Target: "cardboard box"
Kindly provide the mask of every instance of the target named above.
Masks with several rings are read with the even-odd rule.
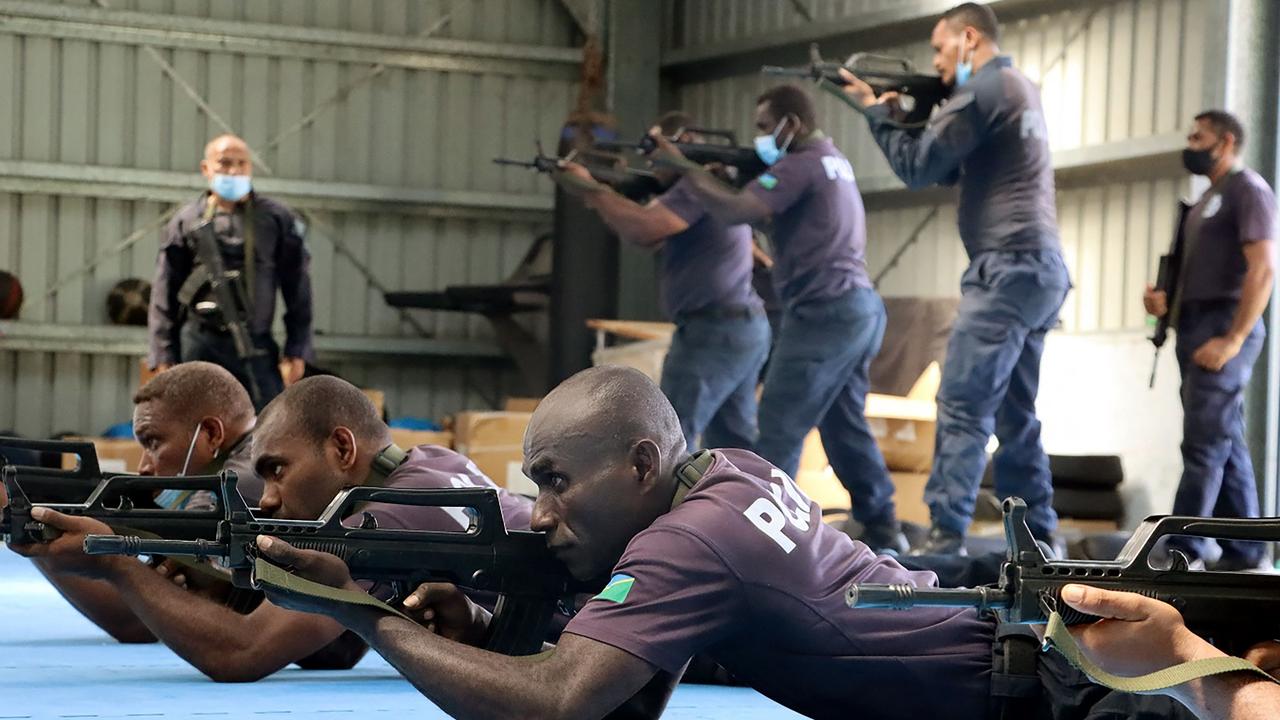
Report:
[[[140,464],[143,449],[135,440],[129,439],[99,438],[67,438],[71,440],[89,441],[93,443],[97,452],[100,469],[106,472],[121,472],[136,473]],[[63,469],[74,469],[79,461],[74,455],[64,454],[62,460]]]
[[[504,410],[508,412],[524,412],[531,413],[536,409],[542,398],[520,397],[509,397],[505,399]]]
[[[819,433],[814,429],[806,437],[796,481],[801,490],[825,510],[839,509],[846,510],[850,508],[850,497],[830,466],[822,446]],[[894,498],[899,519],[928,526],[930,522],[929,511],[923,500],[923,492],[929,473],[890,472],[895,488]]]
[[[378,417],[385,418],[385,394],[383,391],[374,389],[362,389],[362,391],[373,403],[376,409]]]
[[[460,453],[468,457],[488,476],[496,483],[505,487],[510,487],[509,480],[518,483],[524,476],[519,470],[523,462],[523,438],[531,416],[530,412],[493,411],[489,412],[463,412],[454,417],[454,448]]]
[[[936,362],[929,365],[905,397],[869,393],[866,399],[865,414],[872,433],[890,470],[908,473],[927,473],[931,467],[936,433],[936,395],[940,380],[940,367]]]
[[[423,431],[394,428],[390,430],[393,443],[406,450],[419,445],[436,445],[452,449],[454,440],[453,433],[446,431]]]

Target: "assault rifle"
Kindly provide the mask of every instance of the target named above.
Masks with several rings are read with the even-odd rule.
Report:
[[[950,92],[939,76],[919,72],[911,61],[904,58],[868,53],[854,53],[842,64],[823,60],[817,44],[810,45],[810,63],[799,67],[763,66],[761,72],[768,75],[809,78],[831,94],[846,99],[841,89],[847,84],[838,71],[847,70],[870,86],[877,97],[887,92],[897,92],[901,97],[899,103],[901,115],[893,120],[893,124],[906,128],[923,127],[935,107],[948,97]]]
[[[241,363],[249,384],[248,389],[255,407],[262,407],[262,397],[252,365],[253,359],[264,355],[264,351],[255,347],[247,325],[250,302],[248,292],[243,281],[243,273],[226,270],[213,222],[210,220],[191,230],[188,236],[194,243],[195,254],[207,277],[209,292],[205,299],[197,301],[191,306],[195,313],[210,320],[227,331],[233,342],[237,357]],[[245,263],[252,263],[254,259],[246,256]]]
[[[768,168],[753,148],[739,145],[735,133],[725,130],[691,127],[679,129],[672,137],[672,143],[687,159],[700,165],[715,164],[725,167],[731,184],[738,187],[744,186]],[[657,142],[646,134],[637,143],[629,143],[609,141],[595,143],[594,148],[603,151],[624,154],[651,155],[657,148]],[[724,140],[718,143],[682,143],[674,140],[687,133],[692,133]]]
[[[1161,349],[1166,341],[1172,318],[1178,298],[1179,284],[1185,253],[1185,222],[1191,207],[1186,201],[1179,201],[1177,220],[1174,235],[1168,252],[1159,258],[1156,284],[1154,290],[1165,292],[1166,302],[1166,313],[1157,319],[1151,341],[1154,347],[1153,362],[1149,382],[1149,388],[1153,388]]]
[[[1280,518],[1230,519],[1166,516],[1150,516],[1136,530],[1114,561],[1049,560],[1025,524],[1026,504],[1019,498],[1008,498],[1003,505],[1008,554],[997,585],[968,589],[917,588],[904,584],[851,584],[845,593],[848,607],[902,609],[925,606],[970,607],[996,616],[1005,623],[1043,624],[1055,609],[1069,626],[1098,620],[1061,602],[1061,589],[1069,583],[1083,583],[1110,590],[1132,592],[1167,602],[1180,611],[1188,628],[1230,653],[1240,653],[1256,642],[1280,636],[1280,575],[1243,572],[1191,571],[1185,555],[1171,550],[1171,566],[1161,570],[1151,563],[1151,553],[1158,541],[1172,535],[1264,542],[1280,541]]]
[[[636,200],[648,197],[661,191],[660,185],[652,171],[628,167],[619,168],[585,161],[583,164],[597,182],[610,186],[626,197]],[[551,175],[561,182],[568,182],[580,186],[584,190],[595,189],[577,181],[577,177],[562,175],[560,165],[561,159],[544,154],[541,142],[536,142],[536,155],[531,160],[526,161],[503,158],[494,158],[493,162],[500,165],[526,168],[542,174]],[[572,153],[564,160],[575,160],[578,154]]]
[[[104,479],[121,473],[105,473],[101,471],[95,447],[87,441],[35,440],[12,437],[0,437],[0,469],[13,467],[27,497],[36,502],[72,503],[84,501]],[[77,457],[77,466],[71,470],[25,464],[17,460],[25,460],[30,452],[45,456],[56,455],[60,464],[62,455],[72,455]]]
[[[8,501],[0,516],[0,536],[11,545],[50,541],[58,536],[59,531],[32,519],[31,512],[37,505],[68,515],[98,519],[118,532],[149,536],[189,539],[214,538],[223,514],[220,509],[196,510],[171,510],[158,507],[153,500],[155,493],[162,490],[207,491],[219,496],[222,490],[219,476],[156,477],[99,472],[91,443],[88,454],[81,454],[81,465],[73,471],[10,465],[3,466],[3,482]],[[51,495],[76,495],[86,498],[81,501],[49,501]],[[47,446],[56,443],[44,441]]]
[[[598,590],[600,585],[578,584],[548,550],[543,533],[506,530],[496,492],[490,489],[408,489],[361,486],[343,490],[316,521],[282,520],[256,517],[240,496],[233,473],[224,473],[225,516],[214,540],[156,540],[118,535],[86,537],[84,547],[87,554],[139,555],[148,554],[218,560],[231,571],[236,587],[258,587],[256,538],[260,535],[277,535],[298,548],[332,553],[347,563],[352,578],[390,587],[394,599],[402,598],[423,582],[441,581],[476,590],[497,592],[499,597],[485,643],[486,649],[516,655],[539,652],[553,612],[575,592]],[[379,528],[373,515],[365,512],[358,527],[342,523],[369,503],[463,509],[471,524],[465,531],[451,532]]]

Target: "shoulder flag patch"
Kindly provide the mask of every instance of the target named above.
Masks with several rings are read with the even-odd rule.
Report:
[[[771,190],[777,185],[778,181],[777,177],[769,173],[766,173],[759,176],[758,179],[760,186],[767,190]]]
[[[605,600],[619,604],[623,603],[626,599],[635,581],[633,577],[625,574],[616,574],[610,580],[605,588],[597,595],[593,599]]]

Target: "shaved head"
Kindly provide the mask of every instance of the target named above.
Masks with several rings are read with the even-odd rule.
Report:
[[[568,433],[588,437],[613,450],[625,451],[642,438],[651,440],[666,453],[676,456],[684,453],[684,438],[677,413],[657,384],[639,370],[621,366],[601,366],[579,372],[554,389],[539,405],[534,417],[556,415],[560,426]]]
[[[206,145],[204,149],[204,158],[209,159],[216,157],[219,152],[229,149],[233,149],[241,151],[247,154],[248,150],[247,143],[237,135],[226,133],[212,138]]]
[[[199,361],[179,364],[155,376],[136,393],[133,399],[135,405],[150,402],[163,405],[170,419],[185,424],[194,423],[206,416],[218,417],[230,425],[239,425],[253,418],[254,408],[247,392],[230,372],[215,364]]]
[[[683,434],[675,411],[654,381],[633,368],[606,366],[585,370],[569,378],[545,397],[533,414],[524,441],[524,472],[540,488],[531,519],[531,529],[546,533],[548,546],[579,580],[598,577],[614,566],[633,537],[670,509],[675,491],[675,470],[687,456]]]

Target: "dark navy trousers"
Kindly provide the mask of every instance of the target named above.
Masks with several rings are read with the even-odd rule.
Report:
[[[882,301],[873,289],[857,288],[837,298],[788,306],[782,317],[778,341],[767,371],[760,405],[758,454],[793,477],[797,469],[805,437],[816,424],[831,467],[852,498],[852,515],[864,525],[883,524],[897,519],[893,496],[894,486],[864,414],[870,363],[880,349],[887,319]]]
[[[662,370],[660,386],[676,410],[690,453],[699,447],[753,449],[757,436],[757,412],[756,389],[761,371],[769,352],[771,332],[763,310],[749,316],[726,318],[699,316],[679,319]]]
[[[1183,305],[1177,323],[1176,353],[1182,375],[1181,396],[1184,414],[1182,443],[1183,471],[1173,507],[1174,515],[1234,518],[1258,517],[1259,501],[1252,463],[1244,434],[1244,392],[1263,345],[1265,332],[1261,319],[1253,328],[1238,354],[1218,372],[1207,371],[1190,360],[1194,353],[1204,342],[1229,331],[1238,304],[1229,301],[1213,303],[1188,303]],[[1266,547],[1262,543],[1218,541],[1226,556],[1253,562],[1260,562]],[[1204,558],[1206,540],[1180,536],[1170,540],[1170,545],[1186,552],[1193,558]]]
[[[198,320],[188,319],[180,330],[179,354],[181,362],[202,361],[214,363],[226,369],[251,393],[245,365],[237,356],[234,343],[229,334],[208,328]],[[279,369],[279,349],[273,338],[268,335],[253,337],[254,345],[262,352],[259,356],[251,359],[249,365],[261,393],[254,409],[259,412],[275,397],[283,391],[283,381]]]
[[[993,459],[996,491],[1002,499],[1015,494],[1028,504],[1028,526],[1041,539],[1056,529],[1057,517],[1052,507],[1052,486],[1047,457],[1040,442],[1040,424],[1035,412],[1041,356],[1047,331],[1056,324],[1060,308],[1071,285],[1061,254],[1055,250],[989,251],[976,256],[962,278],[962,297],[949,341],[937,401],[937,421],[934,462],[924,495],[935,524],[963,534],[972,520],[980,481],[987,463],[986,446],[993,432],[1000,443]]]

